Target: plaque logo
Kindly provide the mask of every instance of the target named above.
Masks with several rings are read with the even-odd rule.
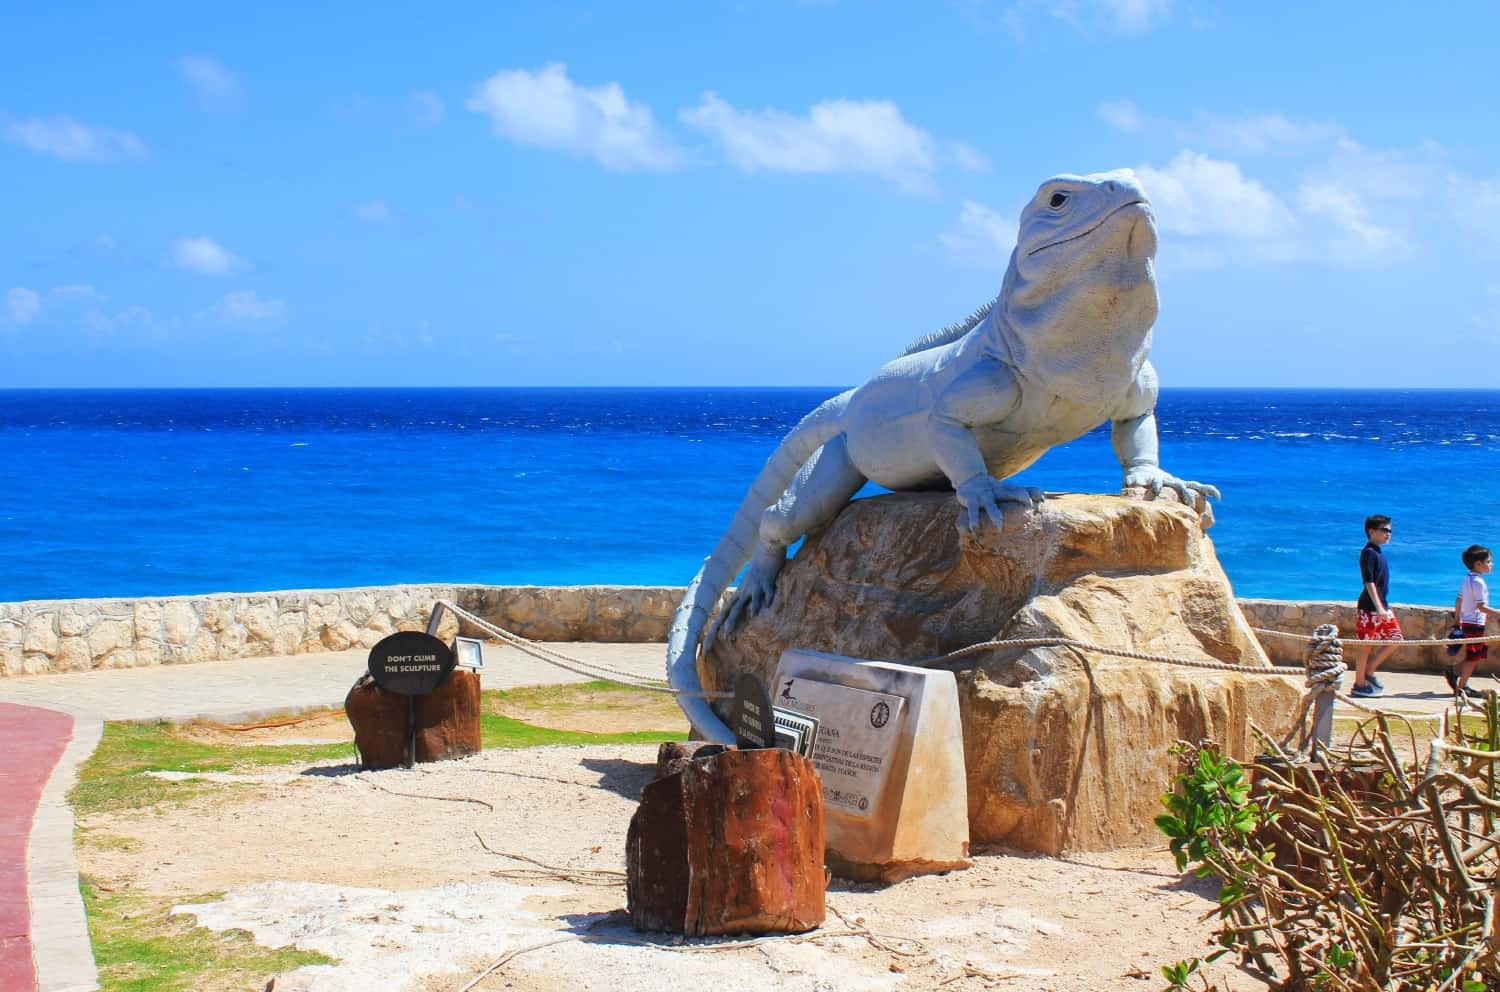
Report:
[[[788,679],[781,691],[779,698],[788,701],[796,701],[797,697],[793,695],[791,689],[795,679]]]
[[[890,715],[890,707],[886,702],[882,701],[875,704],[870,713],[870,722],[873,728],[883,728],[888,722]]]

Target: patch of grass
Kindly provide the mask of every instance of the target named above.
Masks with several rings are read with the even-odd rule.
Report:
[[[685,740],[687,735],[679,731],[639,731],[620,733],[599,734],[537,727],[501,714],[482,711],[480,716],[481,738],[484,747],[509,749],[551,745],[603,744],[650,744],[668,740]]]
[[[289,948],[270,949],[257,946],[247,932],[238,929],[219,933],[197,926],[190,916],[171,916],[172,905],[216,900],[214,895],[172,900],[137,893],[110,891],[95,879],[82,876],[80,884],[102,990],[106,992],[228,992],[263,987],[269,977],[304,965],[337,963],[326,955]]]
[[[77,846],[99,851],[120,851],[129,852],[139,850],[144,846],[144,842],[138,839],[103,833],[89,827],[77,826],[75,833],[75,842]]]
[[[488,702],[492,699],[541,708],[572,709],[650,703],[666,697],[658,693],[610,682],[596,680],[582,683],[525,687],[503,690],[490,690],[482,694]]]
[[[69,792],[69,801],[78,815],[129,808],[143,808],[169,801],[182,801],[204,791],[210,785],[199,782],[167,782],[140,773],[150,770],[189,772],[230,771],[252,767],[313,762],[335,758],[353,758],[350,744],[279,746],[216,746],[187,739],[170,723],[141,724],[106,722],[99,746],[79,772],[78,784]]]

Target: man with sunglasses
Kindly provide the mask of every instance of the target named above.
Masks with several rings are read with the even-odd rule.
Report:
[[[1364,642],[1375,641],[1386,642],[1372,651],[1373,645],[1361,644],[1356,650],[1356,683],[1350,694],[1359,697],[1379,696],[1384,689],[1375,673],[1396,649],[1395,643],[1405,638],[1388,600],[1389,567],[1381,547],[1390,541],[1392,533],[1391,517],[1379,514],[1369,516],[1365,522],[1367,542],[1360,554],[1362,589],[1357,606],[1357,638]]]

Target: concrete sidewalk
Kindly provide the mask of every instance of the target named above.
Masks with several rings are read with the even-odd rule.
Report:
[[[368,650],[360,649],[341,652],[15,677],[0,679],[0,701],[49,708],[109,721],[184,721],[200,718],[228,722],[246,722],[342,705],[349,688],[366,669]],[[482,683],[484,689],[579,682],[588,680],[507,646],[485,643]],[[547,646],[570,656],[656,679],[664,677],[665,645],[658,643],[606,644],[594,643],[561,643]]]

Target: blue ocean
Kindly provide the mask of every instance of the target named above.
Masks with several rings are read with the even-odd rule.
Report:
[[[784,432],[817,403],[840,390],[834,388],[0,390],[0,601],[82,597],[123,597],[420,582],[523,584],[685,584],[715,543],[749,484]],[[1224,492],[1211,537],[1239,596],[1353,599],[1364,516],[1378,511],[1394,517],[1391,599],[1403,603],[1451,604],[1462,572],[1458,553],[1471,542],[1500,546],[1500,391],[1356,391],[1168,389],[1158,405],[1163,465],[1178,475],[1215,484]],[[1020,480],[1050,490],[1116,492],[1121,476],[1105,428],[1047,455]]]

